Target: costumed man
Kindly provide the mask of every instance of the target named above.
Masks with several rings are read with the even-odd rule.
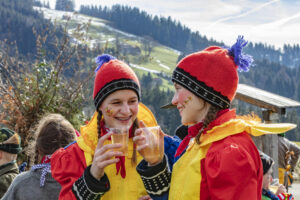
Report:
[[[9,129],[5,128],[1,128],[0,131],[0,197],[1,199],[9,187],[13,180],[19,173],[19,171],[17,163],[16,164],[17,155],[22,149],[20,145],[21,145],[21,141],[19,135],[13,131]]]

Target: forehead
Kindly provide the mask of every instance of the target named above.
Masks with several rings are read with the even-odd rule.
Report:
[[[108,101],[116,99],[121,100],[125,100],[133,98],[138,98],[137,93],[132,90],[120,90],[116,91],[110,94],[104,101]]]

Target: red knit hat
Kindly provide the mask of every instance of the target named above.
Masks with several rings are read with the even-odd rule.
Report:
[[[106,97],[110,94],[118,90],[130,89],[136,92],[139,100],[140,100],[141,94],[140,89],[140,85],[137,77],[134,71],[125,63],[117,59],[112,56],[105,54],[97,57],[95,62],[99,65],[96,70],[96,75],[94,83],[94,89],[93,93],[94,103],[97,110],[101,104]]]
[[[199,97],[212,104],[222,109],[229,108],[230,104],[234,97],[237,89],[238,81],[238,75],[237,70],[248,71],[253,60],[251,56],[242,54],[242,49],[247,43],[242,36],[239,36],[236,43],[231,48],[224,48],[213,46],[207,48],[203,50],[189,55],[183,58],[178,64],[173,73],[172,81],[181,85]]]

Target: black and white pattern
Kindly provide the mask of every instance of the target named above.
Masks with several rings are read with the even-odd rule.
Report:
[[[221,93],[216,91],[212,88],[206,85],[205,83],[198,80],[182,69],[177,67],[174,71],[172,77],[172,81],[173,81],[181,85],[192,92],[199,97],[204,99],[210,103],[220,108],[225,109],[230,107],[230,101],[227,97],[222,95]]]
[[[170,187],[171,177],[171,173],[166,160],[166,156],[165,156],[162,162],[154,166],[148,166],[147,162],[143,160],[137,167],[137,170],[141,177],[144,184],[146,190],[148,194],[153,195],[160,195],[168,191]]]
[[[104,175],[100,180],[96,180],[90,173],[90,167],[91,166],[87,167],[83,175],[76,181],[75,182],[72,187],[72,191],[75,196],[77,200],[99,200],[104,194],[106,192],[110,189],[110,186],[108,178],[105,173]]]
[[[97,94],[95,98],[94,99],[94,103],[96,107],[97,108],[98,108],[104,99],[110,94],[118,90],[127,89],[131,89],[133,90],[137,93],[139,101],[141,97],[141,94],[139,86],[133,80],[127,79],[120,79],[118,80],[114,80],[105,85]]]

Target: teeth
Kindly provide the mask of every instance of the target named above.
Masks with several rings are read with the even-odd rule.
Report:
[[[115,118],[122,121],[124,121],[129,120],[131,117],[127,117],[129,118]]]

